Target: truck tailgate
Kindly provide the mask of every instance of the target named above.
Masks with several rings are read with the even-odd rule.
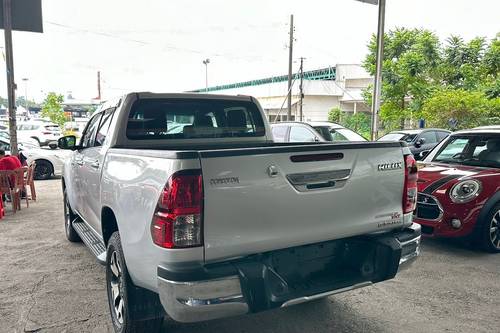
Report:
[[[402,212],[402,196],[404,180],[404,163],[402,149],[399,143],[353,143],[346,144],[310,145],[204,151],[200,153],[204,186],[204,232],[205,262],[213,261],[352,236],[399,227],[404,223]]]

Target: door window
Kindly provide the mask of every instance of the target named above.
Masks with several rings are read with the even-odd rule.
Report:
[[[94,146],[101,146],[103,145],[108,133],[111,121],[114,113],[114,109],[109,109],[103,113],[102,119],[101,119],[99,127],[98,127]]]
[[[94,145],[94,141],[97,128],[102,114],[100,112],[99,114],[93,117],[89,122],[82,136],[81,141],[81,146],[84,148],[91,147]]]
[[[291,127],[290,134],[290,142],[312,142],[316,140],[316,136],[313,132],[308,129],[304,127],[298,126],[294,126],[296,127]]]
[[[425,140],[424,144],[432,144],[437,143],[436,133],[433,131],[429,131],[427,132],[423,132],[420,136],[420,138],[424,138]]]
[[[272,131],[273,137],[275,142],[285,142],[287,130],[287,126],[274,126],[272,127]]]
[[[437,132],[438,140],[439,142],[448,137],[449,135],[449,133],[447,132],[439,131]]]

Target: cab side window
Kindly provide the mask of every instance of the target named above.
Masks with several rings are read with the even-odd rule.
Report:
[[[109,109],[104,112],[97,130],[97,134],[96,134],[94,146],[101,146],[103,145],[108,133],[111,121],[113,117],[114,111],[114,109]]]
[[[80,144],[83,148],[93,147],[96,134],[96,133],[102,114],[103,113],[98,113],[100,114],[95,115],[89,122],[82,136]]]

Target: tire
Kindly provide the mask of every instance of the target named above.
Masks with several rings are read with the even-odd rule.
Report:
[[[72,223],[77,217],[77,216],[72,210],[70,206],[69,202],[67,198],[66,190],[65,188],[63,194],[64,206],[64,210],[65,228],[65,232],[67,239],[71,242],[81,242],[80,236],[77,234],[73,227]]]
[[[53,172],[53,166],[49,161],[45,160],[36,160],[36,165],[34,173],[34,179],[37,180],[46,180],[50,178],[52,176]]]
[[[136,287],[131,280],[126,265],[120,240],[120,236],[118,232],[114,232],[110,237],[107,248],[106,265],[106,286],[108,297],[108,303],[114,329],[116,333],[159,332],[163,323],[164,315],[158,295],[142,288]],[[144,316],[140,311],[144,309],[150,309],[153,307],[157,314],[153,316],[147,316],[148,319],[144,320]]]
[[[481,225],[479,237],[478,241],[483,250],[492,253],[500,253],[500,203],[497,203],[490,211],[484,221],[481,221]]]

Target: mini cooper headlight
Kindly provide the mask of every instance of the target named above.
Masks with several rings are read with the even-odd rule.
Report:
[[[450,192],[450,197],[453,202],[458,203],[466,203],[471,201],[477,197],[480,193],[482,189],[482,184],[477,180],[465,180],[458,183],[454,186]]]

